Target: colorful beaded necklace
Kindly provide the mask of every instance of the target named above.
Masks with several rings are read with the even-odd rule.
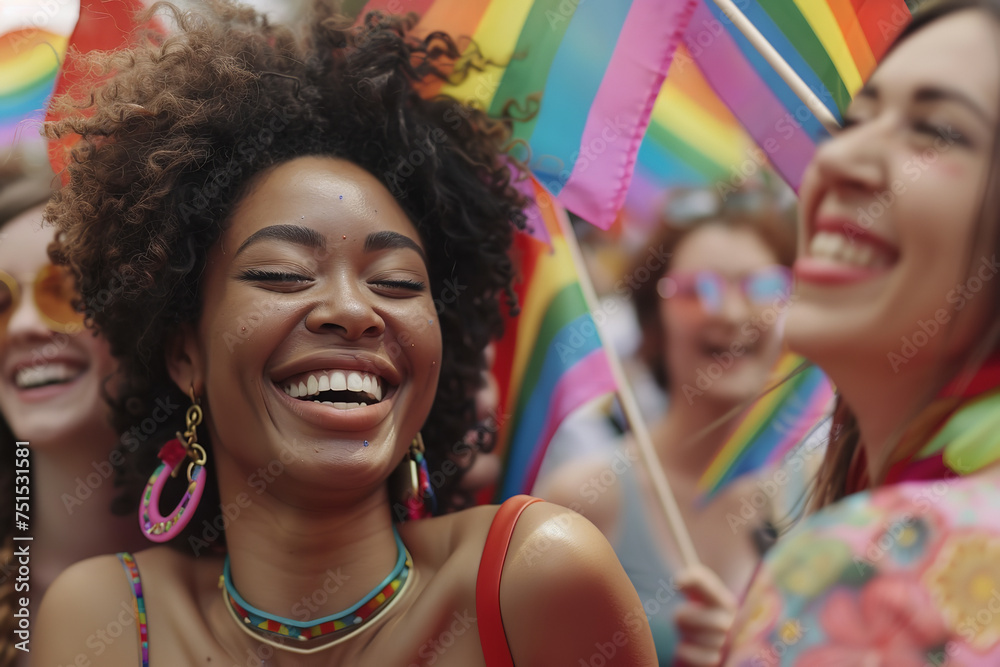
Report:
[[[229,557],[226,558],[220,583],[227,608],[243,629],[255,638],[278,648],[299,653],[311,653],[328,648],[351,634],[366,622],[388,609],[397,600],[407,581],[411,579],[412,559],[394,525],[393,530],[398,552],[397,562],[392,572],[369,593],[354,605],[340,612],[317,619],[303,622],[270,614],[256,608],[245,601],[235,588],[231,578]],[[322,640],[322,646],[310,646],[311,640]]]

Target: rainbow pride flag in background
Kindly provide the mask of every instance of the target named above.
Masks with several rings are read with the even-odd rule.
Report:
[[[531,109],[530,97],[542,93],[535,117],[515,125],[515,138],[526,142],[531,152],[528,162],[535,176],[570,210],[605,230],[613,223],[624,201],[640,144],[657,95],[696,0],[418,0],[402,3],[397,0],[370,0],[361,11],[416,11],[422,18],[416,29],[418,35],[441,29],[456,37],[471,36],[483,56],[500,65],[473,72],[461,82],[440,85],[426,93],[442,92],[499,116],[509,102]]]
[[[666,79],[655,102],[647,131],[639,150],[636,167],[627,195],[625,207],[633,217],[645,221],[656,220],[668,197],[669,189],[677,187],[709,187],[728,180],[751,155],[761,152],[734,115],[717,96],[684,45],[679,45]]]
[[[614,391],[616,386],[593,319],[585,301],[564,233],[571,233],[565,209],[536,182],[532,180],[533,195],[539,203],[528,211],[531,225],[545,225],[552,245],[524,232],[517,234],[513,253],[522,274],[515,288],[521,309],[520,315],[507,321],[504,337],[498,342],[493,370],[500,388],[499,429],[495,451],[503,459],[503,474],[496,490],[496,500],[500,501],[520,493],[528,493],[533,485],[549,442],[563,419],[574,410],[593,398]]]
[[[4,0],[0,5],[0,147],[10,145],[22,137],[37,137],[45,112],[45,108],[55,88],[58,74],[65,57],[69,40],[80,15],[80,0],[54,0],[44,3],[28,0]]]
[[[858,91],[894,39],[911,20],[911,11],[905,0],[740,0],[736,4],[839,121],[853,95]],[[788,184],[797,191],[801,177],[820,139],[828,135],[826,130],[772,68],[711,0],[699,0],[684,37],[686,46],[711,86],[737,117]]]
[[[753,403],[740,419],[736,427],[707,467],[696,487],[701,502],[706,502],[736,478],[780,461],[810,434],[829,414],[834,396],[833,388],[821,370],[794,353],[785,352],[778,360],[767,386],[777,386]],[[788,377],[805,363],[809,365],[790,378]]]

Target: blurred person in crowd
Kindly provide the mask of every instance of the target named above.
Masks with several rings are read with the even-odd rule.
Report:
[[[641,334],[638,353],[669,400],[663,413],[649,426],[654,446],[703,565],[698,579],[726,601],[717,606],[702,604],[693,588],[678,590],[680,570],[677,550],[636,448],[628,438],[611,452],[581,457],[557,468],[535,488],[538,496],[581,512],[606,534],[645,605],[661,665],[716,663],[735,598],[744,589],[762,553],[774,539],[775,509],[768,504],[747,517],[744,502],[757,488],[753,476],[736,481],[707,503],[699,503],[696,484],[728,435],[734,415],[762,392],[781,349],[780,315],[787,309],[794,244],[793,228],[776,189],[760,187],[736,192],[723,199],[712,189],[680,190],[669,199],[662,226],[639,251],[627,275]],[[712,636],[711,640],[689,644],[681,638],[680,626],[687,623]]]
[[[52,264],[46,250],[54,237],[53,228],[41,226],[44,206],[52,193],[52,175],[47,166],[34,167],[27,149],[8,156],[0,194],[0,411],[0,472],[2,568],[0,575],[0,665],[27,665],[30,654],[17,648],[15,613],[21,610],[20,598],[28,600],[28,620],[33,624],[42,596],[55,577],[74,562],[116,549],[132,549],[143,543],[137,521],[108,513],[121,491],[115,485],[113,462],[122,456],[119,438],[112,427],[104,394],[115,367],[106,342],[83,328],[84,314],[73,307],[77,295],[69,272]],[[22,559],[15,557],[15,546],[30,550],[30,581],[19,574]],[[30,457],[17,456],[18,441],[29,443]],[[14,535],[33,536],[34,540],[14,542]],[[15,497],[27,498],[15,504]]]
[[[955,0],[922,7],[846,110],[842,131],[820,146],[805,173],[800,191],[799,252],[795,267],[795,298],[784,330],[788,344],[826,371],[839,391],[831,439],[812,500],[816,511],[769,551],[749,589],[733,631],[729,665],[1000,665],[1000,356],[1000,314],[998,294],[998,195],[1000,191],[1000,1]]]

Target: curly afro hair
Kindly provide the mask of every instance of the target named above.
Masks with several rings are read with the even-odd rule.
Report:
[[[179,325],[199,319],[199,284],[208,252],[257,173],[300,156],[330,156],[349,160],[373,174],[388,188],[415,225],[427,249],[432,293],[440,293],[450,279],[467,287],[459,298],[438,306],[443,348],[438,394],[422,432],[428,444],[427,459],[445,512],[469,501],[458,484],[478,448],[463,437],[474,423],[474,395],[482,382],[485,346],[503,331],[503,308],[516,309],[511,283],[516,272],[507,255],[515,230],[524,226],[525,199],[513,183],[521,173],[508,155],[511,125],[444,96],[425,99],[418,93],[422,81],[455,77],[454,64],[460,53],[451,37],[437,32],[421,40],[409,33],[416,19],[371,13],[354,27],[325,2],[318,2],[304,31],[273,25],[256,11],[221,0],[212,0],[199,12],[183,12],[170,5],[154,5],[146,19],[166,6],[178,29],[169,35],[150,30],[132,49],[89,56],[83,64],[102,77],[98,87],[57,100],[58,119],[44,127],[50,140],[80,135],[70,156],[68,183],[46,208],[46,216],[60,231],[50,251],[54,260],[69,266],[77,279],[87,322],[106,337],[120,363],[119,377],[109,394],[125,460],[118,475],[126,490],[116,511],[133,511],[143,484],[156,463],[155,451],[183,423],[182,409],[164,421],[152,410],[165,400],[187,405],[184,395],[172,382],[165,367],[164,341]],[[217,490],[209,488],[203,505],[218,513]]]

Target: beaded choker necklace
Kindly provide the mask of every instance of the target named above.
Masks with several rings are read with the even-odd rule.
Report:
[[[226,607],[244,632],[256,639],[282,650],[306,654],[326,649],[353,635],[366,622],[390,608],[397,600],[406,583],[411,579],[412,560],[394,525],[393,530],[398,552],[397,562],[391,573],[368,594],[354,605],[340,612],[317,619],[306,621],[298,621],[273,615],[258,609],[246,602],[238,592],[232,582],[229,559],[227,555],[220,582]]]

